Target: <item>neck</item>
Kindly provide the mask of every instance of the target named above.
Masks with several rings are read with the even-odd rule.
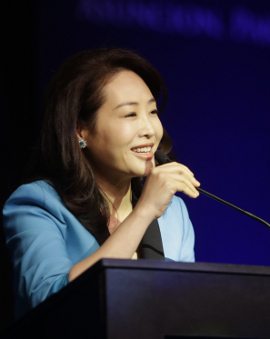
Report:
[[[113,215],[117,214],[120,220],[124,218],[129,214],[132,209],[132,205],[131,198],[132,194],[131,189],[131,180],[124,180],[117,182],[112,183],[112,182],[105,180],[101,178],[97,178],[97,182],[100,188],[103,193],[105,198],[108,202],[110,207],[110,214]]]

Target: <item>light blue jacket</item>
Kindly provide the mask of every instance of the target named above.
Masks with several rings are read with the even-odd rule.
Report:
[[[54,293],[58,291],[68,283],[68,274],[72,266],[97,250],[99,245],[94,237],[64,205],[54,188],[45,181],[40,180],[19,187],[9,198],[5,204],[3,211],[3,219],[7,245],[10,251],[14,269],[15,312],[18,317],[47,298]],[[174,196],[168,208],[158,220],[164,249],[165,257],[177,261],[194,262],[194,232],[185,204],[181,198]]]

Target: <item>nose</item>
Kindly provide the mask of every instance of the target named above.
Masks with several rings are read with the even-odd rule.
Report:
[[[155,131],[153,123],[148,115],[143,115],[140,120],[140,131],[139,135],[142,137],[144,137],[151,138],[155,133]]]

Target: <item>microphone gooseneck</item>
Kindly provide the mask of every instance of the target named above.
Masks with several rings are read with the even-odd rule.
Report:
[[[241,208],[236,205],[221,198],[199,187],[197,188],[196,188],[199,192],[215,200],[233,208],[238,211],[254,219],[263,224],[269,228],[270,228],[270,223],[259,217]],[[164,164],[172,161],[170,160],[169,157],[163,153],[159,151],[158,150],[155,154],[156,160],[157,160],[159,164]]]
[[[232,203],[225,200],[203,189],[199,187],[200,188],[196,188],[199,192],[213,199],[231,207],[248,216],[260,222],[270,228],[270,223],[269,223],[263,219],[241,208]]]

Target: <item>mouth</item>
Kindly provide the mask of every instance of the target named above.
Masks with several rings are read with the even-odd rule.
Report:
[[[136,156],[147,160],[151,160],[152,159],[154,155],[153,148],[153,144],[149,145],[142,145],[131,148],[131,150]]]

